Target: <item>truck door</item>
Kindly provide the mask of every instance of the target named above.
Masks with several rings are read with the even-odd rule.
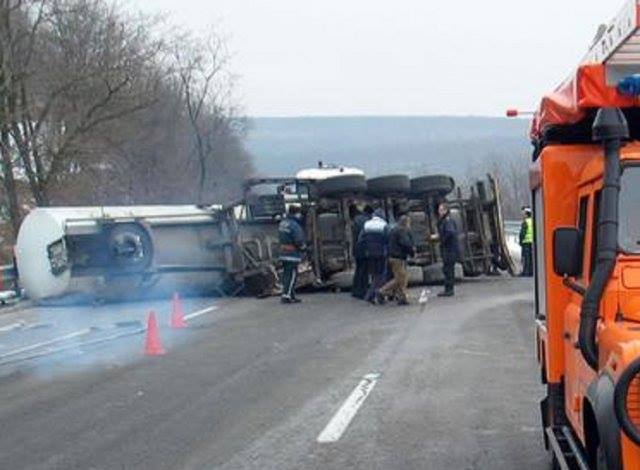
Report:
[[[578,345],[578,335],[580,319],[580,314],[583,297],[574,291],[570,291],[571,299],[565,313],[563,337],[566,362],[565,391],[565,408],[568,417],[577,431],[582,432],[582,409],[583,396],[586,390],[591,373],[589,367],[585,363]],[[576,282],[584,286],[588,284],[592,235],[595,225],[593,215],[594,210],[593,185],[587,185],[580,190],[576,224],[582,235],[583,252],[582,273],[576,278]]]

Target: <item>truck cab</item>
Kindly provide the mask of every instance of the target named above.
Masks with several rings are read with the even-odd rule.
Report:
[[[552,454],[555,468],[640,469],[640,216],[640,57],[635,51],[639,39],[640,4],[634,0],[628,2],[612,23],[597,39],[573,75],[543,99],[533,119],[531,135],[534,146],[530,177],[534,215],[536,346],[542,381],[548,389],[541,405],[545,444]]]

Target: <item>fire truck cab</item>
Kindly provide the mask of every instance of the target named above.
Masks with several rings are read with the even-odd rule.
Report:
[[[537,351],[542,380],[548,389],[541,405],[545,444],[552,453],[554,468],[607,469],[640,469],[640,1],[628,1],[609,27],[601,29],[598,37],[574,74],[543,99],[533,119],[531,135],[535,150],[530,175],[534,216],[535,236]]]

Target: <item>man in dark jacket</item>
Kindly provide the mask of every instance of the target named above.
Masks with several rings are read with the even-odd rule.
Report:
[[[364,298],[369,286],[369,279],[365,253],[364,244],[360,242],[360,236],[366,222],[372,218],[373,214],[373,209],[368,204],[360,214],[353,205],[352,216],[352,230],[353,254],[355,261],[355,270],[352,285],[352,289],[351,293],[353,297],[360,299]]]
[[[280,260],[283,265],[283,274],[282,278],[283,290],[281,299],[282,303],[296,303],[300,302],[295,293],[295,286],[297,278],[298,267],[302,260],[302,253],[306,247],[306,238],[301,223],[302,216],[300,207],[296,206],[289,206],[288,215],[279,223]]]
[[[414,256],[415,249],[413,239],[410,230],[410,223],[411,219],[406,215],[402,215],[397,224],[390,232],[388,254],[390,267],[394,277],[380,289],[380,296],[386,296],[393,295],[397,300],[399,305],[409,305],[407,291],[409,276],[407,270],[407,258]]]
[[[365,300],[375,305],[378,296],[379,290],[385,282],[387,255],[388,233],[388,227],[387,223],[384,219],[384,215],[379,208],[370,220],[365,223],[359,241],[362,245],[367,262],[368,272],[371,282],[370,286],[365,295]]]
[[[455,273],[455,264],[459,259],[458,229],[454,220],[452,219],[448,205],[444,202],[438,205],[438,235],[435,236],[440,242],[440,248],[443,264],[444,286],[444,290],[437,295],[440,297],[450,297],[454,295]]]

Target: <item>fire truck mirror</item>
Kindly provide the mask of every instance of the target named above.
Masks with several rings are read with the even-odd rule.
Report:
[[[554,268],[555,273],[560,276],[579,276],[582,271],[582,236],[581,231],[576,228],[570,227],[557,228],[554,232],[553,252]]]

